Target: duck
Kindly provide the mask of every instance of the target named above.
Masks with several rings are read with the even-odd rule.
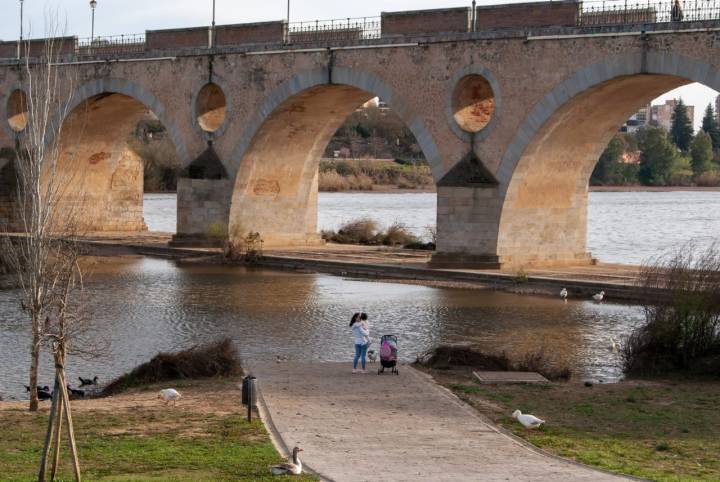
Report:
[[[93,379],[78,377],[78,378],[80,382],[80,386],[93,385],[97,385],[98,379],[96,375]]]
[[[600,292],[593,295],[592,297],[594,301],[598,303],[602,301],[604,299],[605,293],[604,291],[600,291]]]
[[[172,388],[167,388],[159,391],[157,398],[165,400],[166,405],[172,402],[174,406],[181,397],[180,393],[176,390]]]
[[[84,397],[86,393],[85,390],[75,389],[73,389],[68,383],[66,386],[68,390],[72,396]]]
[[[519,421],[525,428],[537,428],[546,422],[545,421],[534,416],[529,414],[524,414],[519,410],[515,410],[512,415],[512,417]]]
[[[288,361],[288,357],[286,356],[276,355],[276,363],[282,363]]]
[[[368,360],[372,363],[375,363],[377,359],[377,352],[374,350],[368,350],[367,355]]]
[[[300,475],[302,472],[302,463],[298,455],[298,453],[304,450],[296,446],[293,449],[292,455],[293,463],[285,463],[276,465],[271,467],[271,471],[272,475]]]
[[[36,390],[39,392],[41,391],[50,392],[50,390],[49,386],[45,385],[46,386],[38,386],[40,385],[36,386]],[[30,387],[26,385],[24,386],[27,392],[30,392]]]
[[[560,292],[560,297],[565,301],[567,301],[568,293],[567,289],[566,288],[562,288]]]
[[[53,394],[53,393],[48,390],[39,390],[38,389],[37,394],[39,400],[48,400],[52,398]]]

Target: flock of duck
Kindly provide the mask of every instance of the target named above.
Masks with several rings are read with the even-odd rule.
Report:
[[[53,392],[48,385],[40,386],[39,384],[36,388],[38,399],[42,401],[51,399],[53,395]],[[80,388],[72,388],[70,384],[65,385],[71,398],[82,398],[87,394],[87,390]],[[78,377],[80,383],[79,387],[90,386],[96,386],[98,383],[98,377],[96,375],[93,379]],[[31,389],[29,386],[25,385],[25,390],[29,393]]]

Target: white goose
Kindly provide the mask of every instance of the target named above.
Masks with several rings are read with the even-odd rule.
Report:
[[[298,455],[299,451],[300,452],[304,450],[296,446],[293,449],[292,455],[293,461],[292,463],[285,463],[276,465],[271,467],[271,471],[272,475],[300,475],[302,472],[302,463]]]
[[[515,410],[512,415],[512,417],[518,420],[524,427],[529,428],[537,428],[546,422],[532,415],[528,414],[522,414],[520,410]]]
[[[159,391],[157,398],[164,400],[166,405],[172,402],[174,406],[181,397],[180,393],[176,390],[172,388],[166,388],[168,389],[163,389]]]
[[[560,292],[560,297],[565,301],[566,301],[568,296],[568,292],[566,288],[562,288],[562,289]]]
[[[593,298],[594,301],[599,303],[600,302],[604,299],[605,293],[604,291],[600,291],[599,293],[594,294],[592,298]]]

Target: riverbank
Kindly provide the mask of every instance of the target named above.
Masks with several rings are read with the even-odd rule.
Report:
[[[239,379],[179,380],[165,385],[153,385],[105,398],[72,401],[76,437],[83,475],[86,480],[223,481],[244,481],[275,480],[270,474],[270,466],[283,461],[276,451],[262,422],[258,420],[248,423],[244,417],[245,411],[240,402]],[[44,403],[38,413],[27,413],[27,402],[0,402],[0,417],[3,435],[0,439],[0,473],[3,480],[26,481],[36,480],[36,473],[46,428],[49,404]],[[181,391],[182,399],[174,406],[167,406],[156,398],[158,389],[171,386]],[[71,466],[65,460],[58,477],[69,481],[72,476]],[[295,480],[318,480],[306,475]]]
[[[652,480],[720,480],[720,421],[716,412],[720,389],[720,381],[693,381],[680,379],[644,381],[631,380],[613,384],[594,383],[590,388],[580,381],[539,385],[479,385],[468,368],[454,368],[446,370],[427,370],[437,382],[451,390],[480,414],[517,436],[553,454],[606,470]],[[547,421],[541,430],[527,431],[509,416],[517,408]]]

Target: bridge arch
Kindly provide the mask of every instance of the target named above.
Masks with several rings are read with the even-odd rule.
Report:
[[[497,245],[498,258],[507,266],[518,265],[549,264],[558,265],[591,262],[586,249],[588,182],[598,158],[620,125],[640,107],[666,92],[694,81],[720,91],[720,70],[708,63],[674,53],[649,50],[615,57],[584,67],[552,89],[532,110],[521,125],[505,153],[496,174],[500,184],[498,193],[501,199]]]
[[[318,169],[320,157],[333,135],[349,115],[364,103],[377,96],[385,100],[412,132],[426,157],[436,180],[442,177],[444,170],[436,143],[421,118],[413,114],[407,102],[385,82],[373,74],[342,67],[335,67],[331,71],[325,68],[306,71],[294,76],[272,91],[245,130],[230,159],[230,179],[234,181],[229,216],[229,228],[231,233],[259,231],[268,245],[308,244],[317,241],[317,199]]]
[[[63,211],[72,212],[74,226],[82,231],[138,231],[146,228],[143,217],[144,163],[139,150],[142,143],[136,138],[136,126],[151,112],[163,125],[172,145],[171,149],[180,162],[187,162],[187,152],[184,142],[164,105],[148,90],[136,82],[115,78],[104,78],[90,81],[75,89],[65,110],[57,114],[56,125],[62,125],[62,135],[59,145],[58,175],[65,177],[64,184],[69,187],[64,189],[60,201]]]

